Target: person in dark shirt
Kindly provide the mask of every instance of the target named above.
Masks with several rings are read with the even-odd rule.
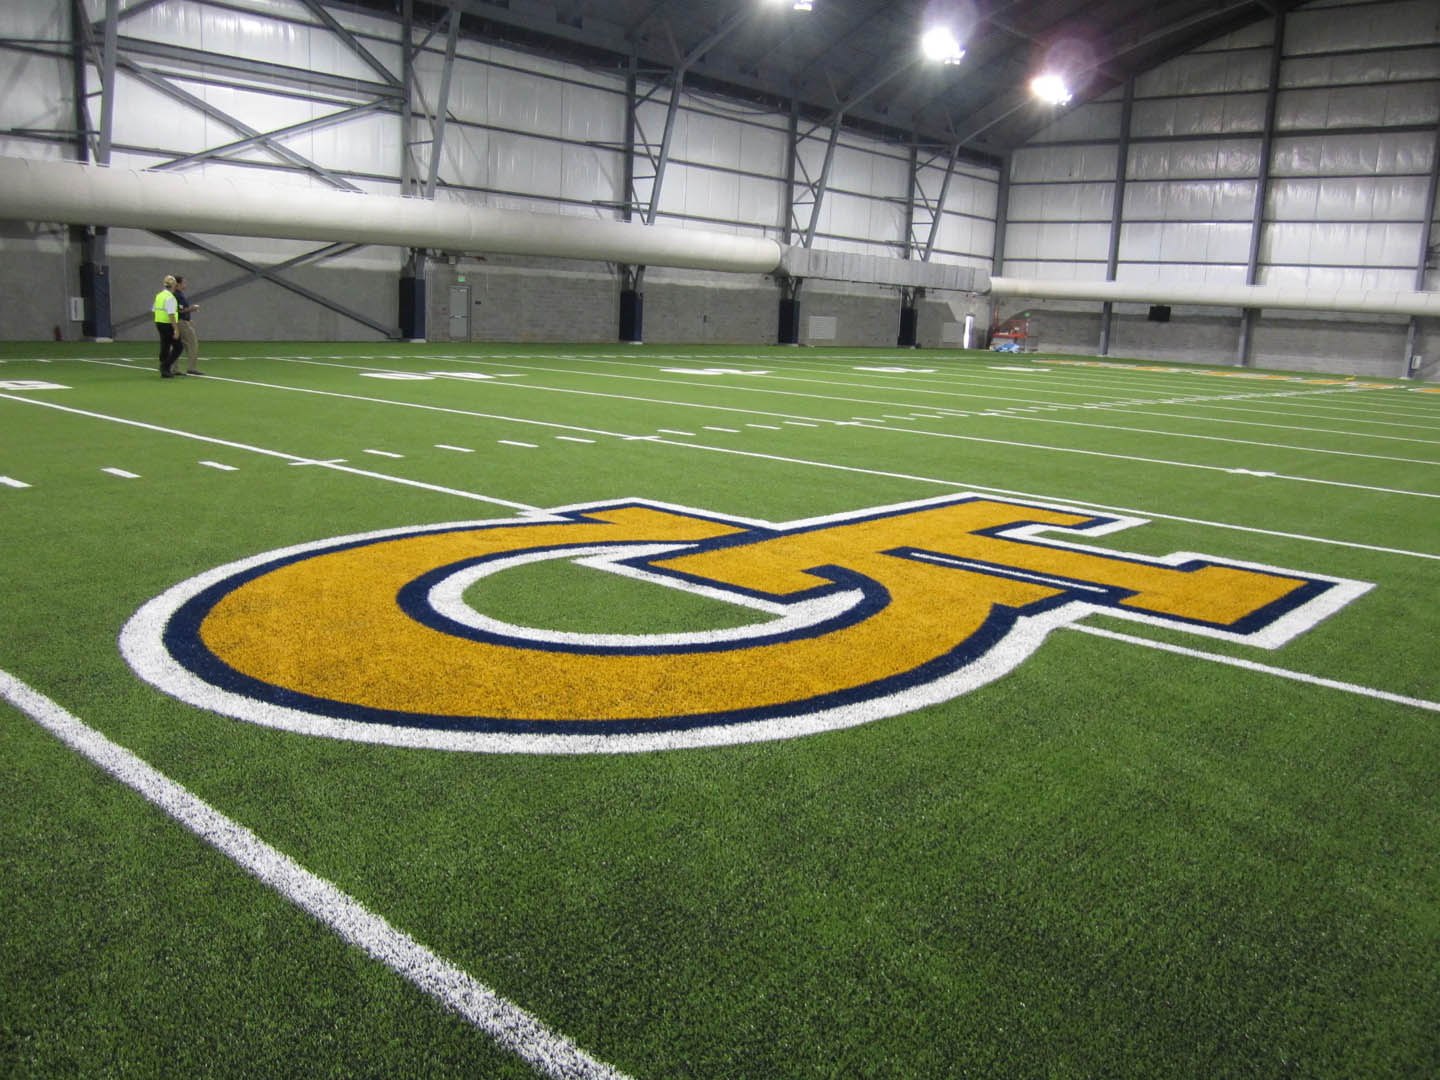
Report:
[[[187,355],[187,374],[204,375],[197,367],[198,349],[198,339],[192,319],[192,313],[198,309],[198,304],[189,304],[184,292],[185,280],[184,276],[176,275],[176,287],[174,291],[178,308],[178,329],[179,341]]]

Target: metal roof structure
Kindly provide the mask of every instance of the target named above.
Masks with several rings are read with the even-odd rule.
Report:
[[[1056,118],[1057,109],[1038,102],[1028,90],[1029,79],[1047,68],[1064,70],[1073,89],[1071,108],[1205,42],[1297,6],[1300,0],[812,0],[808,12],[791,0],[457,0],[464,32],[567,60],[634,71],[643,77],[665,79],[680,73],[686,85],[788,108],[794,103],[809,118],[839,120],[900,138],[959,148],[964,157],[995,161]],[[966,53],[957,65],[926,61],[918,47],[922,32],[937,21],[950,24]],[[415,19],[447,18],[452,3],[441,0],[353,0],[358,8],[395,13],[412,6]]]

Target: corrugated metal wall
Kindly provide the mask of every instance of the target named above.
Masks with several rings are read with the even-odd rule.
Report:
[[[1283,18],[1268,168],[1264,168],[1267,110],[1278,20],[1270,19],[1197,49],[1135,79],[1129,129],[1123,133],[1124,91],[1072,110],[1012,156],[1004,263],[1006,275],[1069,280],[1108,280],[1113,203],[1124,179],[1114,280],[1258,284],[1302,288],[1407,290],[1440,284],[1435,265],[1418,281],[1425,210],[1440,127],[1440,7],[1431,0],[1316,0]],[[1407,366],[1407,345],[1422,354],[1433,327],[1340,315],[1307,317],[1288,312],[1282,320],[1261,315],[1243,360],[1256,365],[1327,365],[1395,375]],[[1230,364],[1243,358],[1242,312],[1175,308],[1171,324],[1143,326],[1145,309],[1117,304],[1112,352]],[[1097,348],[1095,319],[1052,317],[1049,345],[1089,353]],[[1035,305],[1076,315],[1101,312],[1100,304]],[[1316,319],[1349,323],[1348,331],[1310,331]]]

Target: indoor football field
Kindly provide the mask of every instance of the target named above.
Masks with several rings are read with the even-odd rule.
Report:
[[[0,511],[4,615],[0,644],[0,789],[7,825],[0,849],[0,1074],[19,1077],[851,1078],[1014,1077],[1434,1077],[1440,1067],[1440,397],[1434,384],[961,350],[205,343],[201,376],[160,379],[150,343],[0,345]]]

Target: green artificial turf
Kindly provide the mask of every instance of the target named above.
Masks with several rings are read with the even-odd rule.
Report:
[[[534,510],[640,497],[744,521],[790,522],[979,489],[994,497],[1108,508],[1150,521],[1087,542],[1118,553],[1157,557],[1181,550],[1373,583],[1372,590],[1275,651],[1094,613],[1083,625],[1432,704],[1440,697],[1434,645],[1440,626],[1440,396],[1400,382],[1357,391],[1303,374],[1275,380],[950,351],[207,343],[206,379],[159,380],[146,346],[0,346],[0,380],[46,380],[69,389],[0,389],[0,473],[29,487],[0,486],[5,617],[0,666],[599,1058],[632,1077],[1430,1077],[1440,1070],[1440,712],[1414,704],[1059,629],[1011,673],[964,696],[864,725],[791,740],[636,754],[475,754],[356,743],[264,728],[182,703],[136,678],[117,651],[117,634],[140,605],[193,575],[271,550],[382,529],[511,519]],[[484,1035],[298,910],[7,705],[1,705],[0,1069],[13,1076],[522,1076],[530,1071]],[[597,634],[677,634],[763,622],[756,610],[550,560],[504,571],[465,590],[469,607],[522,627]],[[389,381],[365,374],[439,372],[513,377]]]

